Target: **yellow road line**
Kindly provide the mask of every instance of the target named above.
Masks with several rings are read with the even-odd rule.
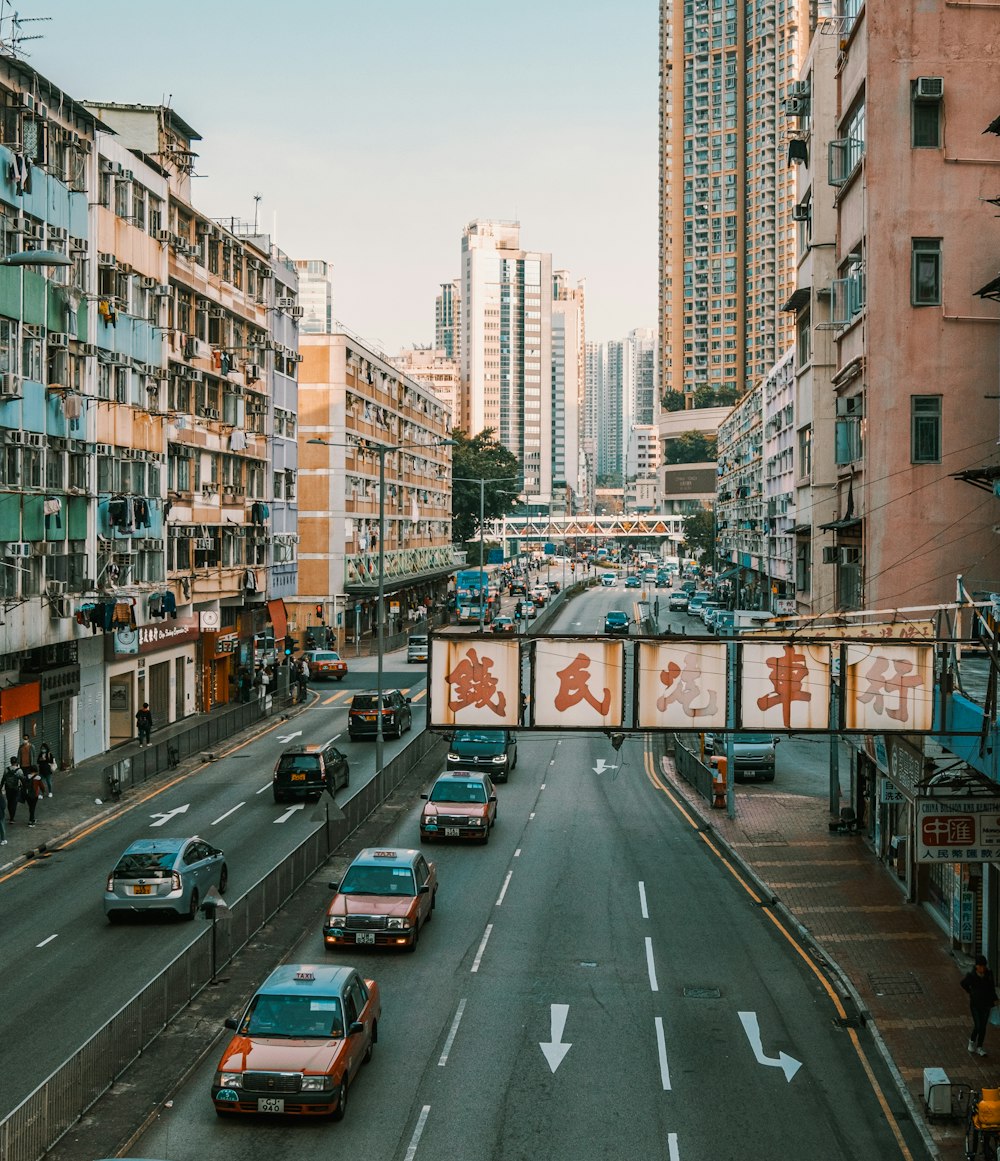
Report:
[[[644,753],[644,765],[647,778],[653,786],[664,794],[688,823],[698,831],[698,836],[755,902],[760,904],[761,898],[739,871],[705,832],[698,829],[701,823],[690,814],[682,800],[663,782],[655,768],[655,759],[647,743]],[[848,1029],[854,1048],[897,1144],[905,1161],[913,1161],[913,1156],[904,1139],[898,1123],[870,1064],[866,1053],[855,1030]],[[826,992],[840,1017],[846,1020],[846,1011],[839,996],[814,960],[769,907],[764,907],[763,912],[810,969]]]

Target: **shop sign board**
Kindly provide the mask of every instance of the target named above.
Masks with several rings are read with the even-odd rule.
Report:
[[[888,778],[883,776],[880,779],[879,801],[883,804],[901,804],[907,801],[906,797],[900,789]]]
[[[1000,798],[967,800],[921,799],[916,802],[916,863],[925,865],[936,862],[984,862],[1000,860]]]

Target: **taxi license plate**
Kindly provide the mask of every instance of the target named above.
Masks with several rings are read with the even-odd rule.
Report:
[[[291,781],[305,781],[305,773],[292,773],[291,777]]]
[[[375,721],[375,714],[363,714],[361,718],[365,721]]]
[[[267,1098],[258,1098],[257,1105],[258,1112],[265,1113],[284,1113],[284,1103],[283,1098],[277,1098],[269,1097]]]
[[[152,889],[150,885],[137,885],[132,887],[133,895],[148,895],[152,893]]]
[[[445,837],[460,837],[460,828],[456,827],[446,827],[444,830]]]
[[[355,935],[357,945],[358,944],[375,944],[376,940],[375,934],[370,932],[360,932]]]

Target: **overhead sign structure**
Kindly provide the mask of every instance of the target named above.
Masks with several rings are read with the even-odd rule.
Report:
[[[522,692],[532,691],[531,727],[606,730],[715,730],[727,728],[773,732],[841,729],[860,733],[929,732],[934,728],[934,642],[908,639],[820,641],[795,637],[729,641],[655,637],[624,640],[575,635],[505,639],[477,635],[433,634],[431,639],[430,728],[494,728],[519,726]],[[631,706],[624,699],[627,679],[632,682]],[[835,717],[831,719],[831,695],[836,681]]]
[[[916,860],[918,865],[936,862],[989,862],[1000,860],[1000,798],[974,800],[920,799],[916,802]]]

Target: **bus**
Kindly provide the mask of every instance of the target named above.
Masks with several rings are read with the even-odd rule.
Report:
[[[499,604],[499,593],[494,597],[490,596],[489,573],[485,568],[481,572],[478,568],[459,571],[456,575],[455,590],[455,609],[458,622],[468,624],[479,622],[482,608],[482,619],[484,624],[490,623]]]

